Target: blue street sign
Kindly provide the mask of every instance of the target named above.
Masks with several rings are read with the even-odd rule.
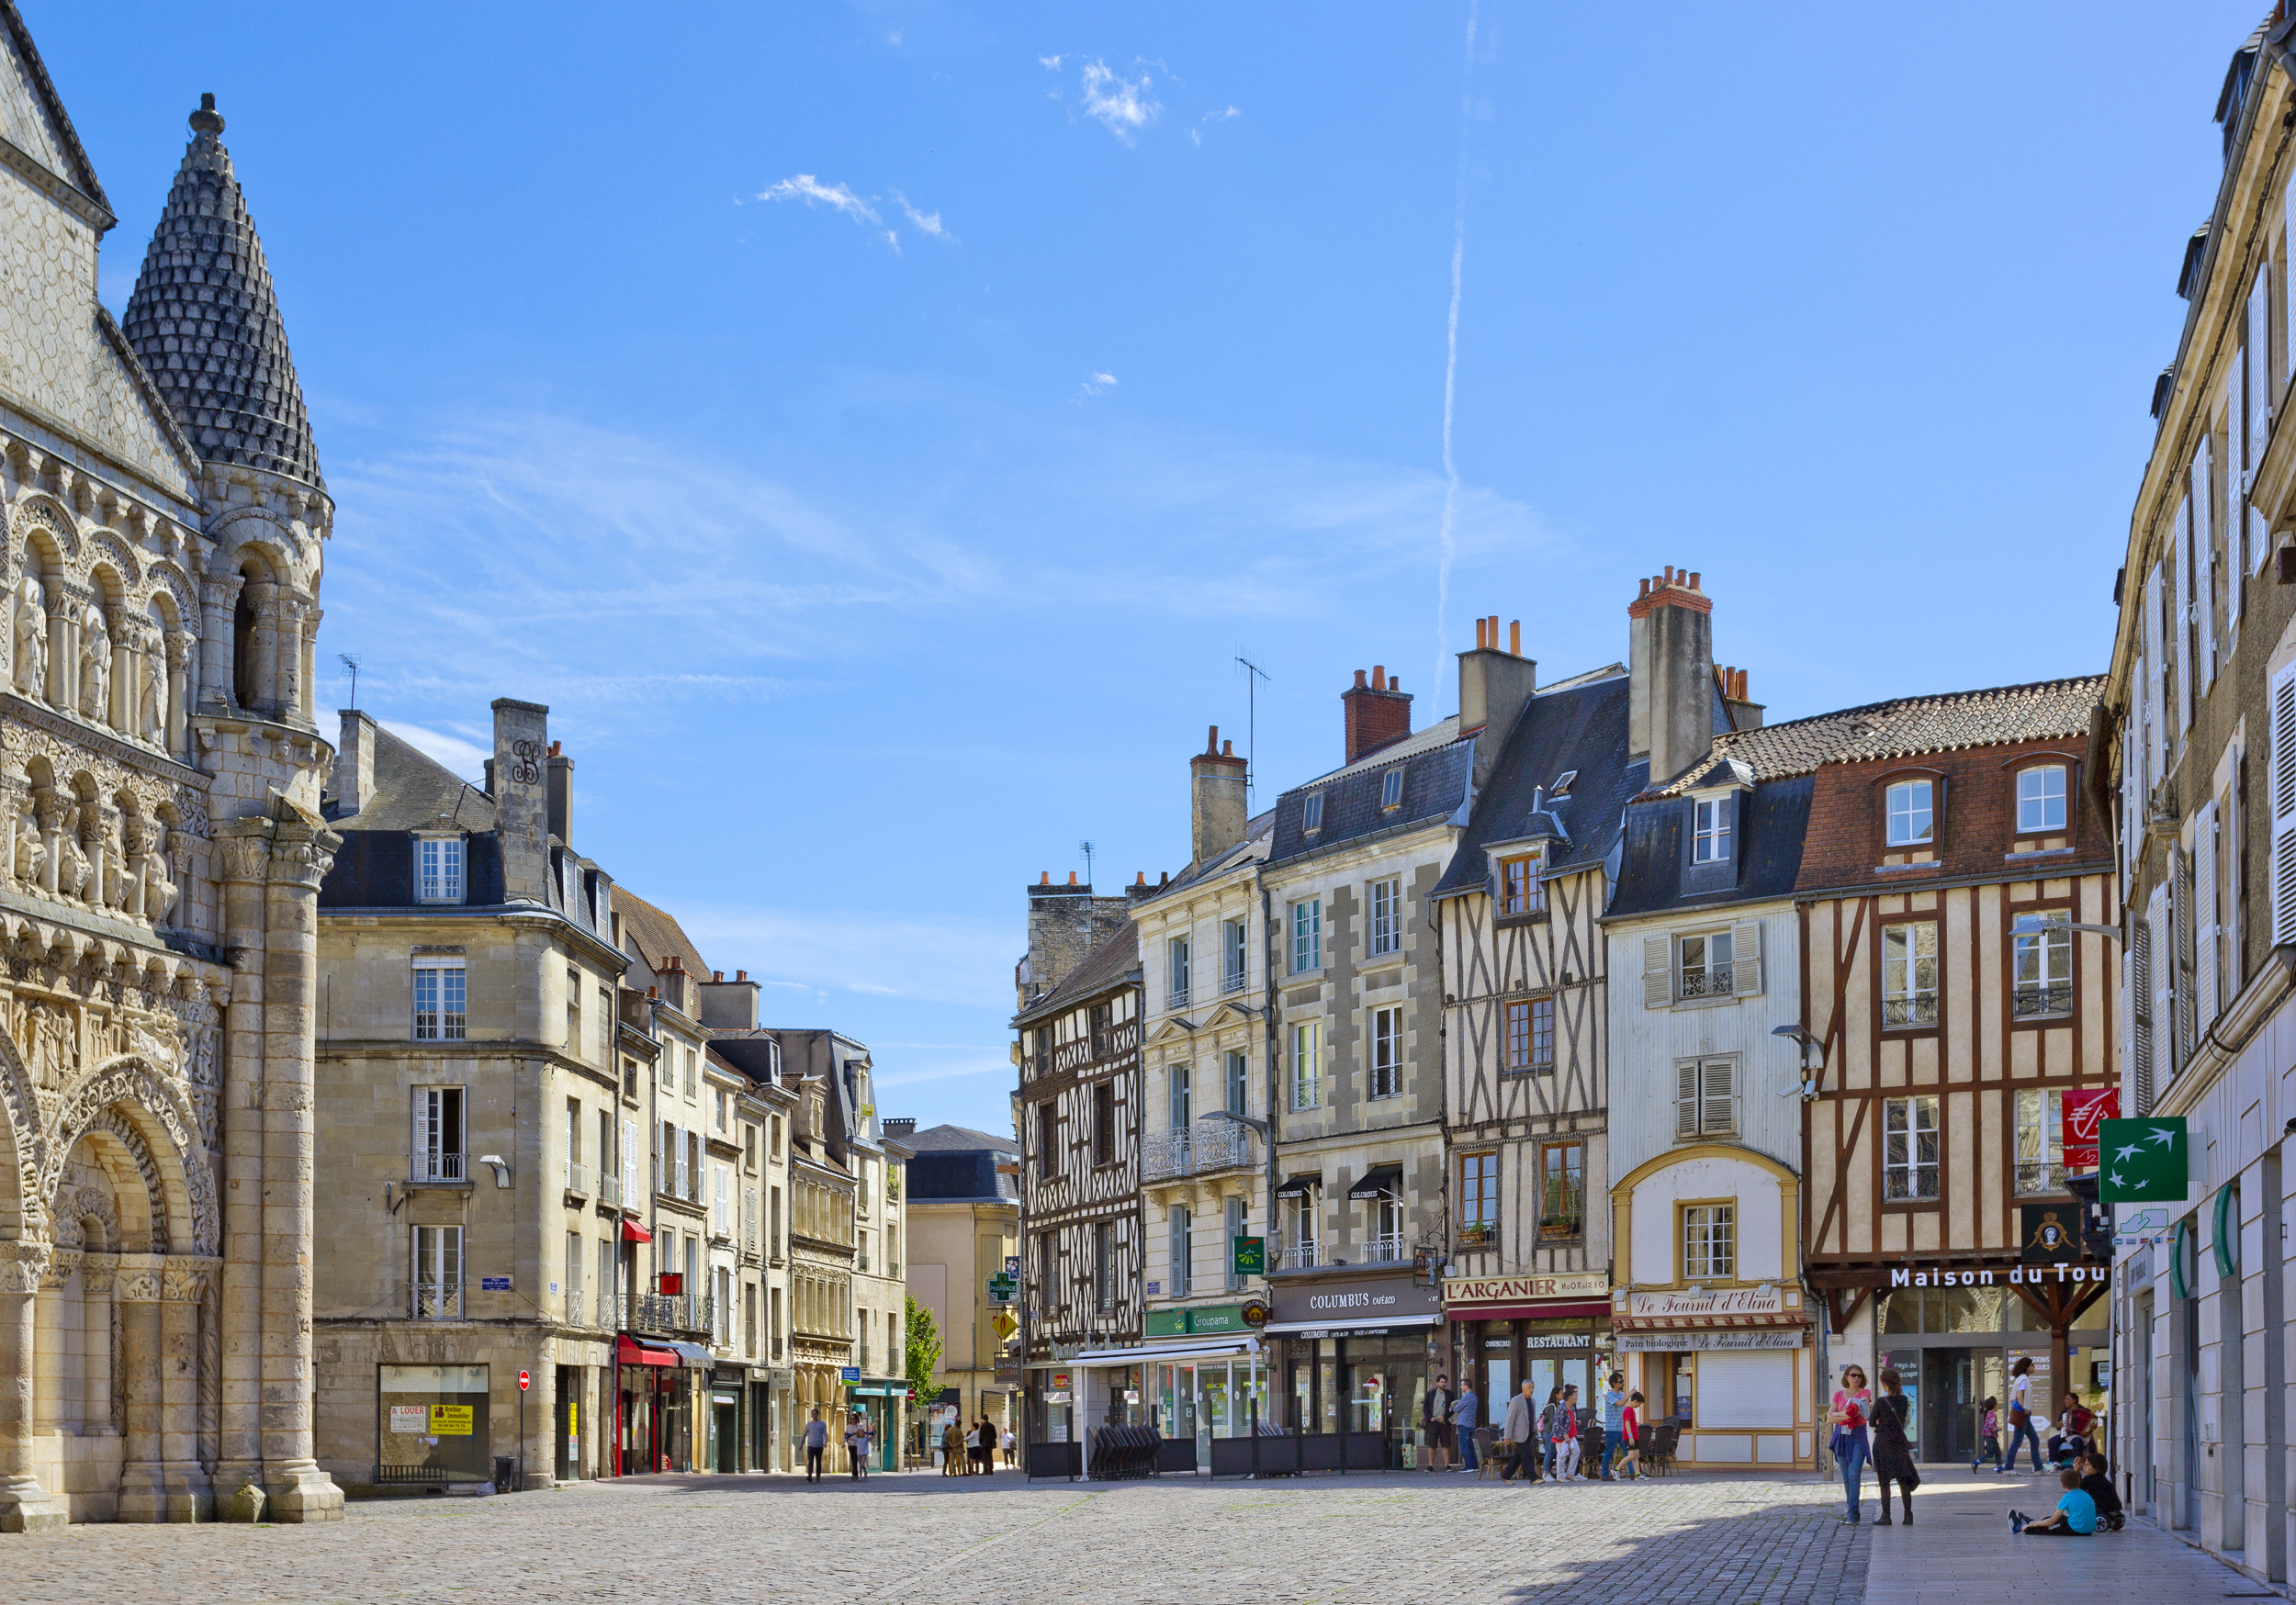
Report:
[[[847,1366],[841,1368],[841,1381],[850,1384],[855,1384],[861,1380],[861,1373],[858,1366]]]

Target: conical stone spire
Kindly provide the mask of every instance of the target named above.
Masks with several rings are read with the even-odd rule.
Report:
[[[210,95],[203,95],[201,107],[189,118],[193,134],[155,230],[123,320],[126,335],[202,458],[279,473],[323,487],[305,408],[262,246],[220,135],[225,125]]]

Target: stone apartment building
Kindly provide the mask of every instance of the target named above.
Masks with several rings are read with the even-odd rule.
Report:
[[[337,1518],[343,1496],[312,1455],[314,900],[336,842],[318,811],[331,751],[310,706],[321,551],[333,520],[266,264],[210,98],[199,109],[121,323],[97,301],[99,243],[117,219],[20,15],[0,2],[0,781],[10,845],[0,858],[0,937],[7,946],[0,1109],[0,1532],[98,1520],[197,1521],[245,1483],[262,1487],[275,1521]]]
[[[914,1120],[887,1120],[886,1135],[911,1150],[906,1168],[907,1289],[909,1296],[932,1314],[943,1343],[938,1396],[918,1403],[931,1448],[939,1449],[940,1428],[952,1420],[963,1427],[985,1414],[1000,1431],[1019,1424],[1010,1405],[1020,1386],[1007,1331],[1018,1331],[1012,1304],[991,1298],[989,1282],[1019,1254],[1019,1144],[1012,1138],[951,1125],[916,1130]]]
[[[2184,301],[2173,360],[2152,384],[2155,441],[2137,490],[2115,592],[2120,610],[2099,728],[2083,778],[2110,794],[2124,924],[2118,1014],[2122,1113],[2186,1121],[2192,1171],[2183,1202],[2119,1207],[2120,1246],[2112,1277],[2113,1457],[2133,1509],[2268,1584],[2286,1584],[2290,1553],[2290,1340],[2287,1139],[2296,1103],[2285,1072],[2296,1010],[2286,958],[2296,938],[2296,436],[2285,421],[2296,338],[2293,159],[2284,129],[2296,98],[2290,57],[2296,24],[2275,15],[2232,52],[2215,107],[2224,163],[2204,225],[2183,242],[2176,289]]]
[[[647,1188],[648,1092],[664,1047],[621,979],[627,961],[613,936],[611,878],[568,847],[571,772],[547,741],[546,708],[502,698],[493,704],[495,740],[486,787],[473,786],[358,712],[347,712],[325,814],[343,843],[319,894],[317,995],[320,1229],[330,1247],[315,1273],[320,1457],[346,1486],[429,1485],[491,1477],[496,1454],[520,1457],[529,1487],[613,1470],[657,1421],[616,1407],[617,1337],[640,1275],[636,1251],[662,1223]],[[698,1341],[707,1324],[681,1312],[681,1331]],[[520,1438],[520,1371],[531,1375]]]

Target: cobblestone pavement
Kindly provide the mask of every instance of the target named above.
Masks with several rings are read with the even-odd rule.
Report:
[[[1837,1522],[1838,1493],[1810,1481],[1687,1476],[1639,1484],[1506,1487],[1461,1475],[1400,1474],[1244,1483],[1172,1479],[1095,1486],[892,1476],[806,1487],[801,1478],[658,1477],[510,1497],[354,1503],[342,1524],[310,1528],[88,1526],[31,1538],[0,1538],[0,1568],[14,1599],[187,1602],[465,1600],[706,1602],[787,1599],[816,1602],[1101,1601],[1154,1605],[1555,1601],[1555,1605],[1862,1605],[1868,1540]]]

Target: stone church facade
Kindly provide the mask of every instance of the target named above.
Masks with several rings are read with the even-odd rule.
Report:
[[[200,110],[123,320],[96,300],[98,245],[116,219],[16,6],[0,0],[0,1531],[96,1520],[208,1520],[251,1482],[265,1493],[267,1520],[338,1518],[343,1495],[312,1460],[310,1335],[316,893],[337,842],[319,815],[319,782],[333,756],[311,719],[321,552],[332,518],[264,258],[210,102]]]

